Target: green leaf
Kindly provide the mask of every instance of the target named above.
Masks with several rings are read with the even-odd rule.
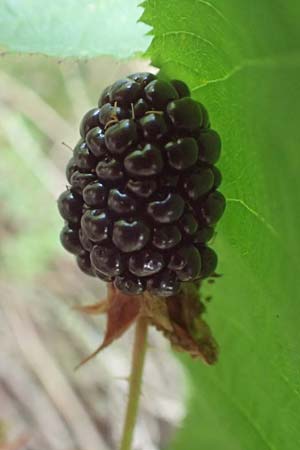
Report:
[[[95,57],[101,55],[110,55],[122,58],[126,58],[146,49],[150,39],[146,34],[148,27],[141,23],[136,23],[140,13],[137,0],[66,0],[62,1],[52,0],[46,3],[41,0],[2,0],[0,6],[0,49],[5,53],[38,53],[58,57]]]
[[[263,0],[251,2],[247,0],[216,0],[212,3],[202,0],[147,0],[143,5],[145,9],[142,19],[153,28],[154,39],[148,51],[154,64],[160,68],[164,76],[184,79],[191,87],[193,96],[204,103],[210,112],[213,125],[223,137],[223,156],[219,165],[224,177],[222,189],[227,198],[227,211],[219,226],[215,246],[219,255],[219,270],[223,275],[213,287],[203,286],[204,293],[212,292],[214,300],[208,306],[207,320],[211,324],[220,345],[220,361],[215,367],[209,368],[187,358],[183,358],[193,383],[189,406],[189,414],[173,445],[171,450],[296,450],[300,448],[300,354],[299,350],[300,282],[300,178],[299,174],[300,110],[300,5],[298,1]]]

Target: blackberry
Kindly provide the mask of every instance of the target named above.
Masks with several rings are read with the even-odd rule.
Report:
[[[207,244],[214,236],[215,226],[225,210],[225,198],[218,190],[222,180],[221,172],[215,165],[221,154],[221,140],[219,134],[210,127],[209,115],[204,105],[192,99],[187,85],[181,80],[164,81],[149,73],[135,73],[107,87],[101,95],[97,106],[86,113],[80,125],[80,138],[66,169],[66,174],[70,187],[58,198],[58,208],[66,223],[60,235],[61,242],[65,249],[76,256],[78,266],[83,272],[109,282],[125,294],[141,294],[147,290],[150,294],[164,297],[177,294],[186,282],[195,282],[214,274],[217,266],[217,255]]]

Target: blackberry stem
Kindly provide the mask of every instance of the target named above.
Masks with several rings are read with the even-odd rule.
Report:
[[[131,450],[134,432],[138,411],[141,390],[143,371],[147,346],[147,340],[148,322],[146,317],[140,316],[136,323],[131,369],[128,401],[121,442],[120,450]]]

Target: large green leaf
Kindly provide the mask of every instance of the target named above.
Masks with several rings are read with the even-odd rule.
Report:
[[[223,136],[223,155],[220,165],[224,178],[222,190],[227,198],[227,209],[215,243],[220,258],[219,271],[224,275],[211,290],[213,294],[213,302],[209,305],[207,318],[212,326],[221,348],[220,361],[215,367],[209,368],[183,357],[193,382],[188,416],[171,449],[206,450],[298,450],[300,446],[300,321],[300,153],[299,149],[300,135],[300,5],[298,0],[216,0],[211,3],[203,0],[146,0],[142,20],[153,27],[154,38],[149,50],[153,63],[171,78],[182,78],[190,84],[194,97],[204,102],[210,112],[213,125]]]
[[[6,53],[39,53],[59,57],[94,57],[100,55],[110,55],[125,58],[144,50],[149,42],[149,38],[146,34],[147,29],[146,25],[137,22],[140,12],[137,0],[52,0],[48,2],[41,0],[1,0],[0,5],[0,50]]]

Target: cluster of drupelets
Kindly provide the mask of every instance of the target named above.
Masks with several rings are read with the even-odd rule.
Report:
[[[59,210],[66,223],[61,233],[61,242],[66,249],[75,255],[80,269],[88,274],[112,283],[125,294],[142,294],[145,290],[159,296],[175,295],[179,290],[182,282],[200,280],[214,274],[217,263],[216,253],[207,245],[214,235],[214,227],[225,210],[225,200],[222,194],[217,190],[221,182],[221,173],[215,165],[220,155],[221,141],[217,132],[211,129],[207,111],[202,104],[191,99],[189,90],[183,81],[166,82],[149,73],[136,73],[116,82],[104,90],[99,101],[98,107],[91,110],[83,117],[80,128],[81,139],[75,147],[66,171],[69,187],[58,199]]]

